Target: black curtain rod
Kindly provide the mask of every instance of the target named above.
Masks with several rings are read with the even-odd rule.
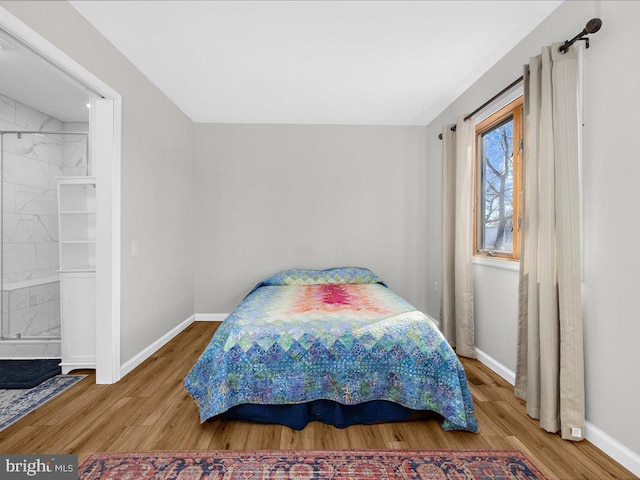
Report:
[[[521,76],[488,100],[469,114],[464,117],[464,121],[468,121],[472,117],[506,92],[508,91],[523,80],[523,76]],[[456,130],[456,125],[454,125],[449,129],[453,132],[457,131]],[[442,140],[442,133],[440,133],[438,138]]]
[[[589,41],[588,37],[584,38],[588,34],[596,33],[602,27],[602,21],[598,18],[594,18],[589,21],[581,32],[570,40],[566,40],[563,45],[559,48],[559,52],[563,54],[567,51],[569,47],[579,40],[584,40],[586,43],[585,47],[589,49]],[[523,80],[523,76],[521,76],[488,100],[469,114],[464,117],[464,121],[467,121],[484,108]],[[456,132],[456,127],[455,125],[450,128],[451,132]],[[443,137],[441,132],[438,137],[441,141]]]

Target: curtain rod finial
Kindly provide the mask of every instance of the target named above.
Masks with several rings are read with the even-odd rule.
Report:
[[[592,19],[588,21],[584,29],[587,34],[590,34],[595,33],[599,31],[602,25],[602,20],[599,18],[592,18]]]
[[[565,53],[569,48],[572,45],[577,41],[584,40],[586,48],[589,48],[589,39],[587,35],[595,33],[599,31],[602,25],[602,20],[599,18],[593,18],[588,21],[584,29],[580,33],[570,40],[566,40],[563,45],[559,49],[560,53]]]

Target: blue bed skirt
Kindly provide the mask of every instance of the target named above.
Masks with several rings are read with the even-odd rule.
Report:
[[[384,422],[406,421],[437,416],[434,412],[413,410],[393,402],[387,401],[371,401],[353,405],[346,405],[330,400],[316,400],[307,403],[283,405],[272,405],[244,404],[233,407],[219,416],[223,418],[248,420],[257,422],[284,425],[296,430],[302,430],[309,422],[318,421],[340,428],[344,428],[355,424],[370,424]]]

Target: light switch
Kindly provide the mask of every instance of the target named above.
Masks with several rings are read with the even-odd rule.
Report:
[[[132,243],[132,256],[135,257],[139,256],[140,255],[139,248],[139,241],[137,240],[133,240]]]

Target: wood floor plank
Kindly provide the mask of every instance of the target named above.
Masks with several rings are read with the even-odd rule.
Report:
[[[344,433],[346,433],[350,445],[358,445],[358,448],[369,449],[375,449],[382,442],[384,442],[378,425],[353,425],[344,429]],[[394,447],[388,446],[387,448],[392,448]]]
[[[380,425],[376,425],[377,429],[377,433],[385,444],[387,449],[408,449],[417,448],[412,446],[412,441],[411,436],[409,433],[410,426],[406,426],[408,422],[396,422],[395,424],[383,427]]]
[[[302,430],[296,430],[286,427],[282,428],[279,448],[283,450],[313,450],[315,441],[315,430],[317,423],[313,422]]]
[[[248,450],[260,450],[273,449],[275,445],[279,445],[282,435],[282,428],[289,428],[278,425],[272,425],[257,423],[250,423],[246,442],[245,443],[243,449]]]
[[[192,417],[192,411],[183,407],[187,396],[186,392],[176,392],[171,398],[174,400],[166,406],[166,410],[154,425],[152,425],[147,436],[139,446],[141,450],[160,450],[165,449],[169,450],[174,448],[173,444],[177,436],[181,435],[183,430],[188,427],[186,420]]]
[[[637,478],[587,441],[569,442],[540,429],[537,421],[528,417],[523,402],[514,397],[511,385],[476,360],[461,359],[469,380],[480,428],[479,433],[444,431],[438,419],[369,425],[357,425],[342,429],[314,422],[299,432],[287,427],[221,419],[200,423],[197,405],[184,389],[183,380],[209,341],[218,324],[211,322],[196,322],[115,385],[95,385],[95,374],[87,370],[89,376],[62,394],[0,433],[0,453],[77,453],[81,462],[91,453],[102,451],[189,450],[315,449],[320,450],[369,449],[520,449],[548,479],[609,479],[624,480]]]
[[[183,429],[182,433],[176,437],[174,444],[174,448],[178,450],[207,450],[215,433],[217,426],[216,422],[206,422],[196,427],[195,424],[200,422],[197,415],[191,417],[193,418],[187,419],[188,428]]]
[[[120,452],[128,452],[140,450],[138,447],[140,444],[148,435],[150,428],[149,426],[139,425],[125,427],[125,428],[113,438],[109,446],[109,451]]]
[[[486,436],[486,440],[489,445],[490,449],[505,450],[519,450],[528,457],[541,472],[547,480],[561,480],[553,471],[548,468],[543,459],[521,442],[515,436]]]
[[[23,424],[20,427],[15,424],[3,431],[0,440],[2,447],[2,453],[31,453],[30,449],[42,436],[43,428],[39,426],[31,426],[25,423],[24,424],[24,419],[19,422]],[[11,432],[8,434],[4,432]]]
[[[208,450],[243,450],[247,440],[251,425],[250,422],[223,419],[220,420],[219,429],[216,430],[216,436],[212,437]]]
[[[360,448],[360,446],[352,446],[346,433],[345,430],[341,430],[325,424],[316,422],[315,427],[315,449],[320,450],[344,450]]]

